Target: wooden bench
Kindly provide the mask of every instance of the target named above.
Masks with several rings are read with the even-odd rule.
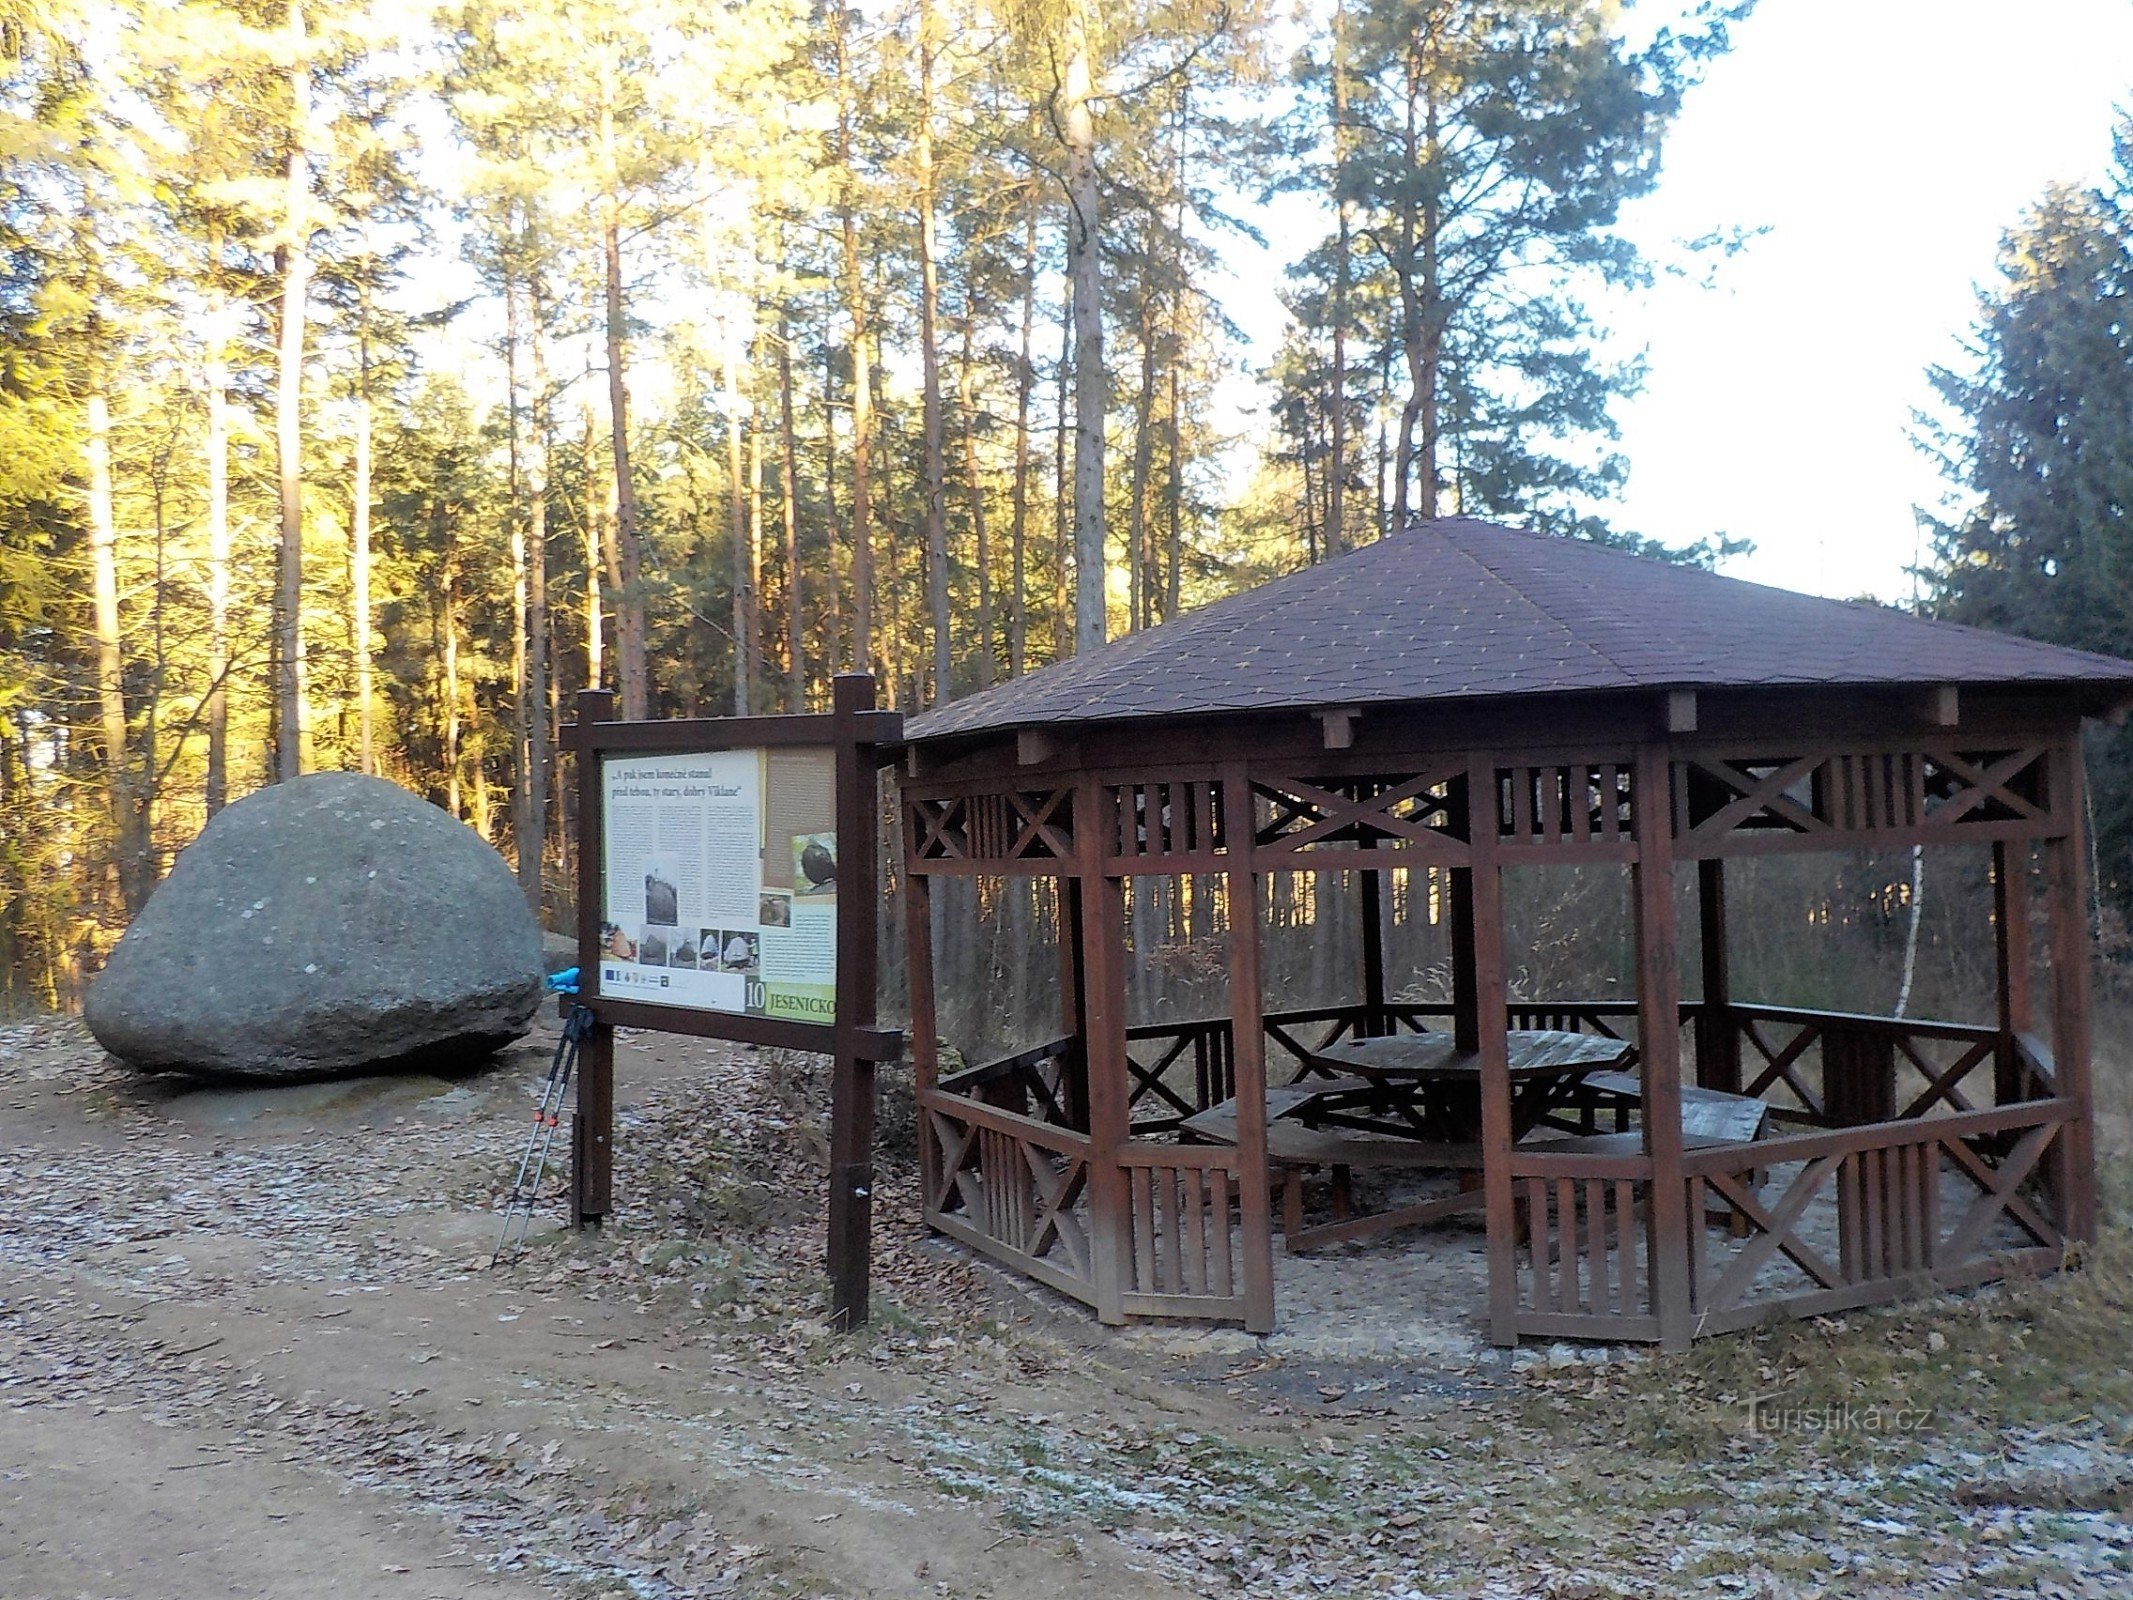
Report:
[[[1762,1136],[1769,1110],[1761,1099],[1684,1084],[1680,1090],[1684,1139],[1702,1139],[1715,1142],[1747,1143]],[[1582,1085],[1611,1097],[1632,1101],[1641,1097],[1641,1082],[1635,1074],[1609,1071],[1589,1074]],[[1611,1138],[1615,1135],[1595,1135],[1586,1137]]]
[[[1685,1084],[1680,1089],[1684,1151],[1753,1142],[1762,1137],[1768,1122],[1768,1106],[1759,1099]],[[1558,1153],[1617,1154],[1642,1152],[1642,1133],[1635,1130],[1526,1143],[1522,1149]],[[1606,1072],[1589,1075],[1584,1084],[1609,1096],[1632,1100],[1641,1097],[1641,1083],[1634,1074]],[[1748,1220],[1729,1206],[1707,1214],[1706,1222],[1723,1222],[1736,1237],[1745,1236]],[[1760,1173],[1748,1174],[1750,1188],[1760,1188]]]
[[[1292,1119],[1319,1098],[1367,1091],[1372,1086],[1359,1079],[1341,1077],[1268,1089],[1267,1153],[1281,1187],[1285,1246],[1292,1253],[1438,1220],[1485,1206],[1481,1189],[1463,1187],[1459,1193],[1360,1217],[1347,1215],[1348,1175],[1353,1169],[1451,1170],[1466,1174],[1482,1170],[1479,1143],[1437,1143],[1343,1127],[1311,1127]],[[1307,1228],[1302,1217],[1302,1180],[1306,1170],[1329,1168],[1334,1176],[1337,1220]],[[1235,1100],[1228,1100],[1184,1120],[1183,1127],[1202,1139],[1234,1145],[1238,1142]]]

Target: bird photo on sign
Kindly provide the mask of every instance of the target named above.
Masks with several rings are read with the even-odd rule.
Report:
[[[795,892],[801,895],[826,895],[834,892],[836,871],[836,836],[833,832],[794,835],[792,841],[795,883]]]

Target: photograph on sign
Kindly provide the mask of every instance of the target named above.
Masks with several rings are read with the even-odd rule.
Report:
[[[600,942],[600,991],[613,998],[827,1025],[834,1021],[837,860],[834,751],[800,746],[676,755],[608,755],[601,762],[604,848]]]

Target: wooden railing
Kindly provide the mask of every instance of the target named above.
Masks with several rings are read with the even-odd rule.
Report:
[[[1707,1227],[1692,1227],[1690,1277],[1697,1332],[1720,1332],[1757,1322],[1776,1312],[1810,1316],[1892,1299],[1931,1286],[1949,1289],[2058,1263],[2063,1230],[2040,1186],[2042,1160],[2076,1110],[2074,1101],[2054,1098],[1994,1109],[1925,1116],[1690,1153],[1685,1162],[1690,1218],[1720,1214],[1741,1219],[1739,1243]],[[1755,1182],[1762,1173],[1774,1174],[1766,1193]]]
[[[1242,1320],[1245,1311],[1238,1237],[1240,1170],[1235,1149],[1224,1146],[1181,1146],[1135,1142],[1120,1153],[1128,1181],[1131,1241],[1130,1272],[1121,1306],[1127,1314]]]
[[[1063,1293],[1094,1305],[1096,1294],[1086,1203],[1091,1141],[1083,1134],[938,1089],[920,1091],[919,1103],[932,1135],[925,1189],[926,1221],[939,1231]]]
[[[2051,1092],[2047,1074],[2013,1072],[2013,1044],[1990,1026],[1757,1005],[1737,1005],[1727,1008],[1742,1045],[1743,1093],[1769,1101],[1774,1120],[1813,1127],[1845,1127],[1969,1111],[2030,1100]],[[1971,1080],[1989,1071],[1993,1082],[1981,1085]]]
[[[1079,1039],[1071,1036],[1049,1041],[975,1067],[968,1068],[941,1079],[938,1086],[942,1092],[971,1099],[1058,1126],[1073,1128],[1080,1122],[1073,1104],[1072,1069],[1081,1048]]]
[[[1722,1332],[1777,1314],[1816,1314],[1898,1297],[1928,1283],[1950,1288],[2057,1261],[2064,1237],[2045,1159],[2075,1107],[2057,1094],[2050,1054],[2032,1037],[1967,1025],[1744,1004],[1727,1012],[1742,1045],[1745,1088],[1796,1130],[1750,1144],[1691,1151],[1683,1164],[1691,1259],[1686,1265],[1696,1332]],[[954,1075],[919,1097],[929,1132],[926,1217],[938,1230],[1073,1297],[1097,1303],[1087,1198],[1092,1141],[1074,1126],[1076,1041],[1062,1038]],[[1172,1142],[1182,1119],[1235,1094],[1234,1052],[1227,1018],[1130,1028],[1132,1135],[1119,1154],[1127,1211],[1117,1289],[1124,1313],[1242,1320],[1237,1150]],[[1532,1338],[1657,1339],[1651,1232],[1652,1162],[1640,1151],[1603,1154],[1516,1148],[1510,1161],[1519,1228],[1517,1331]],[[1451,1026],[1443,1007],[1354,1005],[1282,1012],[1264,1018],[1271,1081],[1309,1076],[1313,1053],[1346,1037]],[[1510,1025],[1635,1037],[1634,1002],[1513,1005]],[[1703,1008],[1687,1004],[1680,1024],[1691,1029]]]
[[[1659,1333],[1651,1275],[1650,1207],[1651,1163],[1643,1154],[1598,1155],[1513,1149],[1512,1172],[1519,1227],[1526,1244],[1518,1259],[1517,1328],[1522,1336],[1608,1340],[1654,1340]]]
[[[1129,1115],[1136,1135],[1174,1134],[1186,1118],[1235,1094],[1233,1029],[1228,1018],[1135,1026],[1126,1031],[1129,1080]]]

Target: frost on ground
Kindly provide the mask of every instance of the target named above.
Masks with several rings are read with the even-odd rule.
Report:
[[[189,1595],[1102,1596],[2118,1595],[2133,1591],[2133,1375],[2124,1370],[2133,1244],[2114,1234],[2083,1271],[2035,1285],[1707,1342],[1685,1358],[1595,1362],[1566,1349],[1517,1365],[1447,1343],[1396,1361],[1319,1358],[1341,1341],[1117,1337],[915,1231],[911,1169],[889,1152],[878,1183],[876,1319],[853,1339],[822,1327],[823,1074],[810,1060],[644,1035],[624,1040],[615,1217],[604,1233],[565,1234],[555,1196],[521,1259],[491,1271],[487,1256],[552,1040],[531,1039],[477,1078],[177,1092],[109,1065],[71,1021],[39,1021],[0,1034],[0,1595]]]

